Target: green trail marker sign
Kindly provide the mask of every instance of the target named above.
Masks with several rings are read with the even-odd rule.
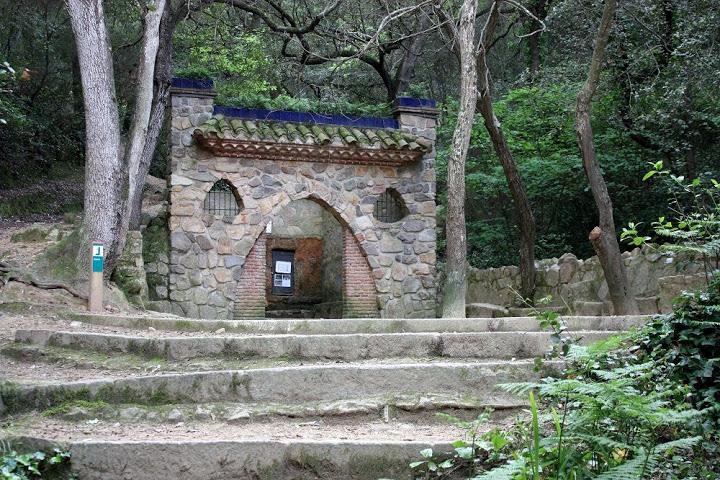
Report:
[[[104,243],[95,241],[91,246],[91,268],[89,289],[88,308],[90,312],[99,312],[103,311],[103,281],[104,259]]]
[[[92,272],[97,272],[102,273],[104,268],[104,245],[101,243],[93,243],[92,248]]]

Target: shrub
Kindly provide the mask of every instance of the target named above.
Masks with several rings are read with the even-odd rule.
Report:
[[[639,334],[637,340],[642,349],[641,358],[653,364],[653,376],[664,385],[674,384],[687,387],[686,399],[698,408],[717,407],[720,403],[720,358],[718,358],[720,325],[720,275],[716,275],[707,290],[701,293],[685,292],[677,299],[673,314],[655,317]]]
[[[32,453],[19,454],[14,450],[5,447],[3,452],[0,457],[0,479],[5,480],[53,479],[74,479],[73,475],[69,473],[70,453],[56,448],[50,453],[39,451]]]
[[[540,324],[553,331],[554,344],[550,356],[563,356],[568,366],[562,378],[549,378],[537,383],[502,384],[503,390],[530,397],[531,419],[517,421],[506,443],[497,452],[487,448],[489,437],[481,436],[457,445],[455,451],[444,455],[423,451],[424,459],[412,465],[425,478],[447,478],[462,465],[474,480],[606,479],[697,479],[712,480],[720,478],[720,453],[718,428],[720,408],[720,373],[718,369],[717,347],[720,322],[720,276],[703,293],[685,293],[677,300],[673,314],[658,316],[638,331],[624,334],[588,347],[579,346],[565,333],[562,319],[551,313],[538,313]],[[536,394],[542,401],[536,403]]]

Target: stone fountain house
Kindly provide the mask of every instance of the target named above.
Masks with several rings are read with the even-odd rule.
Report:
[[[169,271],[167,287],[172,310],[187,316],[207,318],[258,318],[267,316],[300,317],[435,317],[436,304],[436,221],[434,147],[437,112],[434,101],[408,98],[397,99],[393,118],[375,118],[224,107],[214,105],[212,82],[174,79],[172,94],[169,231],[170,235]]]

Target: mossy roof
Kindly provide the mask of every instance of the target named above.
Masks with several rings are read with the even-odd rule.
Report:
[[[242,119],[236,118],[214,117],[195,128],[194,134],[207,138],[212,137],[230,140],[266,142],[271,143],[287,143],[311,145],[328,145],[389,150],[404,150],[426,152],[430,146],[429,142],[412,134],[395,129],[362,128],[333,125]]]

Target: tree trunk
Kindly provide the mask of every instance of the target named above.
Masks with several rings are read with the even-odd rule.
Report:
[[[465,163],[468,151],[477,98],[477,76],[474,40],[477,0],[464,0],[460,13],[460,18],[455,38],[460,58],[460,98],[457,122],[453,135],[452,148],[448,161],[448,177],[447,181],[448,203],[446,217],[446,278],[443,294],[443,318],[464,318],[467,286],[466,280],[467,266],[467,246],[465,216]]]
[[[428,34],[423,32],[429,28],[429,16],[423,16],[418,26],[416,35],[410,39],[409,44],[402,60],[397,69],[394,84],[394,97],[400,97],[410,85],[413,77],[416,64],[421,52],[423,44]]]
[[[154,91],[152,103],[152,111],[149,120],[144,148],[139,161],[136,177],[134,178],[135,188],[131,190],[129,200],[130,204],[129,223],[129,228],[133,230],[140,228],[142,204],[142,192],[165,119],[167,105],[169,98],[171,79],[172,36],[178,19],[171,11],[169,1],[165,7],[159,26],[159,45],[157,51],[154,72]]]
[[[66,0],[75,37],[83,91],[86,132],[86,155],[84,203],[84,215],[81,230],[81,243],[77,258],[80,278],[88,276],[90,260],[90,242],[99,241],[106,245],[108,274],[119,252],[110,248],[117,243],[123,212],[124,171],[120,153],[120,136],[118,112],[114,82],[112,55],[104,18],[103,0]]]
[[[615,314],[619,315],[636,314],[638,309],[633,293],[630,289],[625,268],[618,243],[614,221],[612,203],[595,152],[592,127],[590,120],[590,113],[592,98],[598,86],[600,73],[615,13],[617,0],[605,0],[603,14],[598,31],[587,79],[577,98],[575,126],[579,146],[582,155],[584,167],[599,214],[599,226],[593,229],[589,236],[590,240],[602,266]]]
[[[518,216],[518,222],[520,233],[520,259],[519,266],[521,278],[521,295],[525,301],[533,302],[536,288],[536,274],[534,248],[536,236],[536,226],[534,216],[513,157],[501,128],[500,123],[494,113],[487,62],[486,47],[492,43],[495,29],[499,19],[500,0],[493,4],[482,38],[477,60],[478,66],[479,108],[484,120],[484,124],[488,132],[495,151],[503,168]]]
[[[84,217],[82,229],[82,241],[77,260],[81,279],[87,274],[89,265],[89,244],[93,241],[102,241],[106,247],[105,275],[109,276],[124,247],[134,199],[140,196],[149,164],[145,164],[155,146],[157,133],[148,131],[153,111],[153,80],[158,49],[161,18],[166,14],[166,0],[148,1],[144,22],[145,27],[136,94],[135,108],[125,156],[122,151],[112,58],[104,17],[102,0],[66,0],[75,36],[83,90],[86,125],[86,167]],[[156,108],[156,118],[160,116]],[[157,123],[162,124],[162,117]]]
[[[121,240],[117,247],[119,251],[123,251],[125,240],[134,209],[140,206],[143,187],[151,159],[145,156],[149,130],[153,108],[153,82],[155,75],[155,67],[160,41],[160,30],[161,18],[167,17],[166,6],[166,0],[156,0],[147,5],[144,20],[145,25],[142,51],[138,71],[138,80],[136,88],[136,100],[126,158],[126,162],[128,169],[128,200],[120,234]],[[155,141],[151,141],[154,152]],[[135,215],[139,221],[139,212]]]
[[[539,71],[541,65],[540,42],[541,31],[537,29],[537,25],[535,19],[530,19],[532,33],[528,38],[529,58],[530,56],[529,68],[530,76],[534,79]],[[531,13],[539,19],[543,20],[547,15],[547,0],[535,0],[535,1],[530,8]]]

